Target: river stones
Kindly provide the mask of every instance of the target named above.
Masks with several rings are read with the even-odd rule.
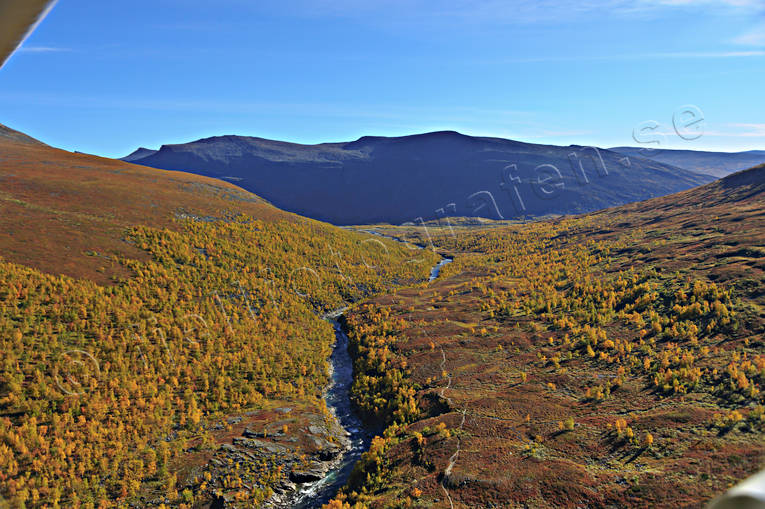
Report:
[[[264,438],[268,435],[264,432],[260,431],[256,431],[246,427],[242,434],[244,437],[251,438]]]
[[[336,446],[331,447],[317,452],[318,458],[323,461],[329,461],[335,458],[341,453],[342,449]]]
[[[326,474],[326,467],[319,464],[314,464],[308,467],[304,467],[296,468],[291,471],[289,476],[291,481],[299,484],[321,480]]]
[[[220,449],[226,452],[233,453],[234,453],[238,452],[237,448],[233,445],[231,444],[220,444]]]
[[[242,447],[264,451],[273,454],[278,455],[287,454],[287,448],[281,445],[261,441],[254,439],[237,437],[233,439],[234,444]]]

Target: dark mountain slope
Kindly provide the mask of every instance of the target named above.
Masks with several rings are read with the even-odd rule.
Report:
[[[341,224],[384,222],[398,223],[449,215],[496,218],[580,213],[668,194],[709,182],[714,178],[639,157],[627,157],[608,150],[577,146],[562,147],[532,144],[497,138],[472,137],[453,132],[437,132],[403,137],[363,137],[353,142],[304,145],[248,137],[228,136],[209,138],[186,144],[162,146],[156,153],[132,162],[157,168],[181,170],[235,181],[242,187],[257,193],[281,208],[314,218]]]
[[[610,150],[632,157],[643,157],[682,168],[699,173],[722,177],[741,170],[765,163],[765,151],[725,152],[717,152],[686,150],[652,149],[647,149],[643,147],[615,147]]]
[[[618,208],[603,211],[602,214],[618,217],[623,216],[630,217],[630,227],[637,227],[650,223],[657,223],[666,219],[665,212],[684,217],[688,220],[693,220],[699,209],[710,210],[716,207],[727,207],[723,212],[725,216],[742,217],[744,209],[761,209],[765,200],[765,164],[740,171],[706,185],[668,196],[631,204]],[[746,224],[742,218],[736,221]]]
[[[156,153],[158,151],[145,148],[141,147],[132,153],[125,157],[120,159],[126,162],[130,162],[147,157]]]

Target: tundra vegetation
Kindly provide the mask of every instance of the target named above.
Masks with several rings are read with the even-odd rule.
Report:
[[[698,506],[762,467],[765,450],[765,311],[765,222],[763,218],[765,166],[692,191],[589,215],[524,224],[493,223],[480,227],[430,224],[428,228],[378,227],[383,233],[423,243],[455,258],[433,283],[374,298],[348,313],[350,336],[360,355],[355,398],[369,415],[392,423],[359,465],[335,506],[475,507],[678,506]]]
[[[0,221],[4,246],[0,267],[0,493],[13,507],[110,507],[134,504],[188,507],[221,494],[247,508],[272,496],[272,488],[288,475],[277,458],[264,457],[246,464],[234,463],[223,475],[199,467],[192,477],[190,465],[205,460],[219,445],[221,434],[233,429],[228,416],[267,411],[278,405],[327,413],[321,394],[328,381],[328,358],[336,336],[322,314],[374,294],[423,280],[439,256],[384,239],[369,242],[365,236],[279,211],[257,197],[227,184],[202,177],[152,170],[0,138],[4,158],[2,203],[5,213]],[[302,431],[285,423],[272,433],[300,435]]]
[[[756,168],[691,191],[589,215],[525,223],[455,221],[451,224],[377,228],[384,232],[434,249],[423,249],[290,215],[225,182],[174,172],[162,172],[0,137],[3,155],[0,230],[0,496],[14,507],[196,507],[223,495],[232,506],[253,507],[273,498],[290,474],[310,466],[311,449],[300,450],[316,419],[333,420],[322,399],[334,333],[322,316],[343,306],[354,359],[353,403],[371,424],[385,426],[329,508],[531,505],[537,507],[699,505],[759,468],[764,455],[765,285],[763,190],[765,168]],[[257,445],[257,455],[219,456],[238,440]],[[432,283],[424,281],[441,253],[455,258]],[[285,464],[282,444],[294,444],[297,456]]]
[[[165,485],[169,502],[189,497],[178,492],[172,466],[190,447],[210,443],[210,427],[232,413],[261,407],[271,400],[308,400],[320,406],[322,389],[327,383],[327,361],[335,337],[331,327],[320,314],[393,286],[394,281],[414,280],[427,275],[426,253],[418,263],[409,263],[410,251],[395,245],[388,246],[388,255],[373,270],[363,262],[378,257],[379,245],[363,244],[360,236],[314,224],[265,223],[242,215],[225,221],[205,222],[186,220],[178,232],[141,227],[126,231],[127,239],[152,257],[150,261],[114,257],[134,275],[109,286],[44,273],[6,261],[0,264],[0,350],[4,351],[0,371],[0,463],[4,495],[20,506],[102,506],[128,501],[141,491],[143,482]],[[267,482],[261,482],[262,489],[249,491],[243,500],[261,501],[270,495]]]

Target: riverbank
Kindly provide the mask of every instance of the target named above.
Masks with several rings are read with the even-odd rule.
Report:
[[[284,506],[299,509],[319,507],[333,498],[338,491],[345,485],[356,463],[369,447],[373,434],[364,424],[352,406],[350,393],[353,382],[353,362],[349,350],[349,339],[339,322],[331,319],[335,331],[336,341],[330,360],[331,372],[331,382],[325,393],[325,403],[344,431],[344,449],[333,462],[323,478],[317,482],[304,485],[300,488],[298,495],[290,505]]]
[[[349,349],[350,340],[341,326],[347,306],[325,314],[320,317],[332,325],[335,341],[329,359],[329,381],[319,405],[313,404],[300,407],[288,401],[279,406],[229,417],[227,428],[215,431],[215,442],[222,444],[217,450],[208,452],[206,467],[189,472],[189,477],[209,478],[212,483],[219,483],[241,469],[258,470],[264,482],[245,486],[249,490],[263,490],[269,493],[262,507],[305,509],[320,507],[331,500],[348,482],[355,465],[369,447],[376,430],[370,430],[357,413],[352,402],[351,391],[354,380],[354,360]],[[227,491],[209,504],[199,507],[225,507],[236,504],[236,498]],[[444,258],[430,269],[429,282],[437,278],[443,266],[451,262],[451,258]]]
[[[350,341],[339,321],[347,308],[343,308],[327,314],[323,318],[333,324],[336,340],[330,360],[331,381],[325,393],[324,400],[329,410],[345,431],[342,438],[343,450],[334,458],[320,466],[316,469],[325,469],[326,475],[318,481],[303,484],[289,499],[282,498],[278,506],[305,509],[319,507],[328,502],[346,485],[357,462],[369,448],[373,436],[382,432],[382,428],[375,430],[369,429],[369,423],[365,424],[353,406],[351,398],[351,390],[354,379],[354,363],[349,349]],[[438,277],[443,266],[452,262],[453,258],[443,258],[438,264],[431,268],[429,283]]]

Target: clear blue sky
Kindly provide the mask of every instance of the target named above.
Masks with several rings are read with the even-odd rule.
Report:
[[[327,0],[135,0],[130,2],[62,0],[0,73],[0,121],[62,148],[119,157],[140,146],[154,147],[220,134],[241,134],[309,143],[355,139],[362,135],[398,135],[445,129],[554,144],[634,145],[633,128],[652,119],[666,135],[662,147],[725,150],[765,149],[765,0]],[[692,141],[679,138],[672,129],[673,113],[683,105],[695,105],[704,113],[704,135]]]

